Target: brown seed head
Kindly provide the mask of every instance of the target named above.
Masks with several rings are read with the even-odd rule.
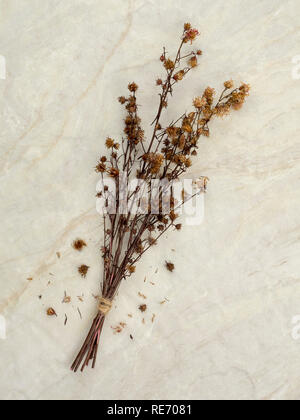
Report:
[[[226,89],[230,89],[233,88],[234,84],[232,80],[229,80],[224,82],[224,86]]]
[[[137,84],[133,82],[134,83],[130,83],[128,86],[128,90],[131,92],[136,92],[138,90],[138,86]]]
[[[114,140],[109,137],[106,139],[106,147],[108,148],[112,148],[114,145]]]
[[[83,248],[87,246],[86,242],[84,240],[80,239],[76,239],[73,243],[73,248],[79,251],[82,251]]]
[[[194,56],[189,60],[189,64],[191,68],[193,68],[197,66],[198,64],[197,58],[198,57]]]
[[[90,267],[86,265],[82,264],[84,265],[80,265],[82,266],[78,267],[78,271],[80,275],[84,278],[86,278],[86,276]]]
[[[168,271],[173,272],[175,268],[175,265],[173,263],[169,262],[166,261],[166,267]]]
[[[124,104],[126,102],[126,98],[124,96],[120,96],[118,99],[118,101],[122,104]]]
[[[166,69],[167,70],[173,70],[175,65],[173,61],[170,59],[168,59],[164,61],[164,66]]]

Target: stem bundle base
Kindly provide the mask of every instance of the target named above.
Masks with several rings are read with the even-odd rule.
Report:
[[[93,323],[85,341],[74,362],[71,368],[72,371],[77,372],[81,365],[81,372],[88,366],[90,361],[92,361],[92,368],[94,368],[96,364],[98,350],[100,339],[101,334],[105,318],[105,315],[99,311],[93,322]]]

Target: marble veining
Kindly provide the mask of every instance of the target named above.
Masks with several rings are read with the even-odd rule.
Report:
[[[115,0],[0,0],[0,52],[2,68],[0,72],[1,124],[0,189],[1,200],[0,319],[6,323],[6,339],[0,334],[0,399],[225,399],[284,400],[300,399],[300,266],[299,262],[300,242],[299,182],[300,160],[299,134],[300,86],[300,3],[296,0],[211,1],[207,0],[127,0],[122,2]],[[190,20],[201,32],[199,46],[204,52],[200,66],[176,91],[167,116],[172,118],[209,84],[219,90],[224,80],[246,81],[252,85],[251,95],[242,111],[212,125],[211,139],[202,142],[200,157],[193,168],[193,175],[206,175],[211,179],[205,201],[205,222],[199,227],[185,227],[179,235],[171,233],[142,260],[133,278],[124,283],[106,323],[97,370],[75,375],[68,370],[94,314],[101,275],[101,220],[95,209],[95,192],[97,177],[93,170],[97,157],[104,149],[104,138],[108,135],[118,138],[122,129],[122,109],[115,99],[126,92],[127,83],[134,80],[140,85],[141,114],[147,134],[158,100],[153,80],[161,74],[159,58],[163,45],[171,52],[175,49],[182,24]],[[70,247],[76,236],[85,239],[88,245],[79,255]],[[87,279],[81,279],[75,268],[83,262],[91,267]],[[172,275],[164,269],[164,260],[173,260],[177,268]],[[142,315],[137,307],[144,301],[139,292],[147,296],[148,311]],[[56,309],[58,318],[47,318],[44,313],[50,305]],[[121,334],[115,334],[112,328],[120,322],[127,323]],[[73,299],[68,305],[62,303],[65,290]],[[64,327],[65,313],[69,322]]]

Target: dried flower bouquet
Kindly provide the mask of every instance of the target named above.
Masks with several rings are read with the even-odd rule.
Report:
[[[193,198],[194,194],[186,194],[183,190],[179,201],[174,195],[172,184],[192,166],[192,157],[197,155],[199,139],[210,135],[209,124],[213,117],[223,117],[231,111],[240,109],[249,93],[249,85],[243,84],[235,89],[232,81],[226,81],[220,97],[215,101],[215,90],[207,87],[202,95],[195,97],[193,101],[193,110],[189,113],[184,112],[178,119],[166,127],[162,127],[161,118],[164,109],[168,107],[169,100],[177,83],[181,82],[191,70],[197,67],[199,58],[202,54],[201,50],[183,52],[185,46],[193,43],[200,33],[186,22],[180,41],[180,45],[174,59],[170,58],[164,49],[160,59],[165,71],[165,78],[156,80],[156,84],[160,90],[158,110],[152,124],[153,128],[151,138],[146,143],[138,114],[137,93],[138,87],[134,82],[128,85],[129,97],[120,96],[119,101],[126,109],[124,136],[120,144],[111,138],[106,138],[107,156],[101,156],[95,170],[101,175],[101,188],[98,193],[98,198],[102,200],[104,225],[104,241],[102,249],[103,261],[102,297],[99,302],[98,311],[85,341],[71,368],[75,372],[81,367],[82,372],[91,360],[95,368],[101,333],[106,316],[112,307],[112,303],[121,282],[135,272],[136,264],[148,249],[157,243],[158,239],[171,229],[180,231],[182,225],[178,221],[180,207]],[[127,183],[134,179],[137,184],[133,191],[125,193]],[[153,180],[167,181],[153,189]],[[195,194],[206,190],[206,178],[203,178],[203,185]],[[113,187],[109,186],[106,177],[113,181]],[[145,194],[149,196],[151,202],[145,200]]]

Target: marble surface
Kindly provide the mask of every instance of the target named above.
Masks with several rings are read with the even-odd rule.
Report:
[[[300,149],[299,143],[300,77],[300,33],[299,22],[300,4],[298,0],[214,0],[163,0],[42,0],[0,0],[0,63],[6,63],[6,77],[0,79],[1,117],[0,193],[1,197],[0,318],[6,321],[6,339],[0,339],[0,399],[242,399],[263,400],[300,399],[300,343],[297,332],[297,317],[300,313],[300,197],[299,193]],[[97,176],[93,171],[96,157],[103,149],[103,139],[108,135],[116,137],[120,134],[122,111],[115,98],[126,93],[127,82],[134,80],[139,84],[144,124],[147,131],[157,99],[152,80],[162,73],[158,59],[164,44],[171,53],[176,48],[178,34],[184,21],[190,21],[202,32],[198,43],[204,52],[201,65],[175,93],[170,115],[188,108],[191,99],[208,85],[220,88],[223,81],[232,78],[252,84],[251,96],[243,109],[231,117],[214,123],[211,138],[201,145],[201,155],[192,173],[210,177],[209,191],[205,201],[205,221],[200,227],[185,227],[181,234],[169,234],[140,264],[134,277],[122,285],[115,307],[106,322],[97,370],[75,375],[68,369],[95,312],[101,268],[99,249],[101,242],[101,220],[95,209],[95,190]],[[89,243],[80,255],[70,245],[77,236]],[[82,262],[91,267],[86,280],[79,278],[76,268]],[[147,296],[148,310],[144,316],[136,309],[143,301],[138,292]],[[175,261],[176,269],[172,276],[163,267],[165,259]],[[58,318],[46,318],[45,311],[51,305],[57,310]],[[120,321],[127,324],[121,334],[115,334],[113,329]],[[69,305],[61,304],[65,290],[73,299]],[[64,326],[65,312],[69,322]],[[84,302],[78,299],[84,293]]]

